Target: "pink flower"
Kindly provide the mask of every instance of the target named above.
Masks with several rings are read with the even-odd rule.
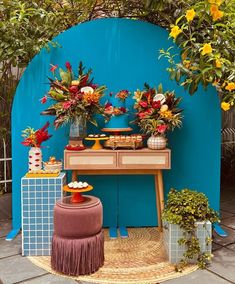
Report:
[[[72,103],[70,101],[66,101],[68,102],[63,103],[63,108],[65,109],[69,109],[71,107]]]
[[[155,129],[159,132],[157,133],[163,134],[167,129],[167,125],[161,125],[157,126],[157,129]]]
[[[144,118],[149,114],[145,112],[142,112],[138,113],[139,118],[142,119]]]
[[[146,108],[148,106],[147,102],[143,101],[140,101],[139,104],[140,105],[144,108]]]
[[[43,104],[47,102],[47,96],[45,95],[44,97],[40,99],[42,105]]]
[[[66,62],[65,65],[68,71],[71,72],[72,68],[71,64],[69,63],[71,62]]]

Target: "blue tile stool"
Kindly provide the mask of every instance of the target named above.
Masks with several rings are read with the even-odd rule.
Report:
[[[104,238],[102,230],[103,216],[103,210],[102,205],[99,199],[95,197],[87,195],[83,195],[86,199],[80,203],[70,203],[71,197],[65,197],[56,203],[54,210],[54,232],[52,242],[51,265],[54,270],[63,274],[76,276],[81,275],[90,274],[98,270],[104,264]]]
[[[65,173],[61,173],[58,177],[44,178],[32,178],[22,177],[21,182],[22,225],[22,255],[27,256],[36,256],[51,255],[51,243],[53,232],[53,211],[56,201],[62,198],[63,186],[66,182],[66,177]]]

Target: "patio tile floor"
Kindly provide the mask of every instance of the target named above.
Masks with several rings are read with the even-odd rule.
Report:
[[[214,233],[213,248],[214,257],[210,266],[205,270],[198,270],[188,275],[179,278],[166,281],[164,283],[168,284],[187,283],[195,284],[200,282],[206,284],[220,284],[230,283],[235,284],[235,191],[230,187],[227,191],[223,188],[221,203],[222,228],[228,232],[229,236],[225,238],[220,237]],[[53,275],[41,269],[34,265],[26,258],[21,256],[21,235],[17,236],[13,241],[9,242],[5,241],[5,237],[11,228],[11,220],[2,220],[0,223],[0,284],[16,284],[20,283],[31,284],[61,284],[65,283],[68,284],[88,284],[88,282],[77,281]]]

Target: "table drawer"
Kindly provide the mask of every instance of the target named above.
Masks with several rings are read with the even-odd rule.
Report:
[[[122,152],[124,153],[119,153],[118,160],[118,167],[120,168],[133,169],[170,169],[170,155],[168,151],[164,152],[164,151],[160,152],[149,152],[145,153],[143,152],[137,153],[139,152],[128,153]]]
[[[116,168],[117,164],[117,162],[116,153],[98,153],[96,152],[92,153],[93,152],[85,153],[74,153],[66,152],[64,158],[64,169],[81,169],[85,170],[89,169],[93,170],[98,169],[111,169]]]

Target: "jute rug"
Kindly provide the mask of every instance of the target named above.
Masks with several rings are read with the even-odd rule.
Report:
[[[52,270],[50,264],[50,257],[41,256],[33,257],[28,257],[34,264],[53,274],[71,278],[82,281],[97,283],[122,284],[135,283],[141,284],[155,283],[160,282],[185,275],[196,270],[198,266],[194,265],[188,265],[182,273],[175,272],[174,265],[170,264],[167,259],[163,244],[163,235],[158,229],[154,228],[128,228],[129,238],[121,239],[120,237],[116,239],[110,239],[108,235],[108,230],[104,230],[105,238],[105,265],[95,273],[91,275],[86,276],[72,277],[59,274]]]

